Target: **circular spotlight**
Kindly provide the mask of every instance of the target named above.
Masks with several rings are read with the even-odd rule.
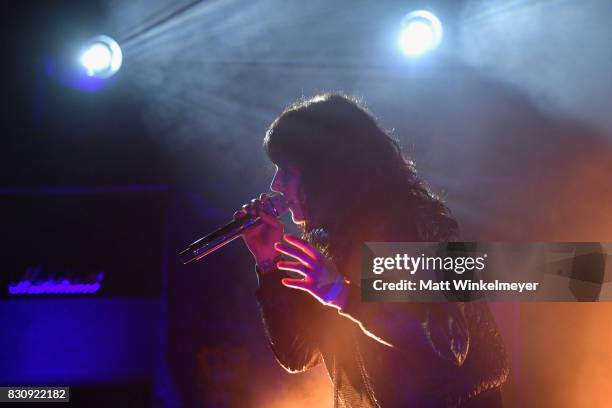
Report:
[[[91,39],[82,54],[80,59],[81,63],[85,68],[88,76],[102,78],[106,78],[115,74],[121,66],[122,62],[122,53],[120,48],[116,41],[107,36],[98,36]]]
[[[399,36],[399,46],[404,53],[408,56],[413,57],[421,55],[435,48],[440,44],[443,34],[442,25],[439,19],[433,13],[423,10],[418,10],[412,12],[405,16],[401,23],[401,32]]]

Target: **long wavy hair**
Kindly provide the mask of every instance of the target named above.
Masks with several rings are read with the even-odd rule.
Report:
[[[379,127],[375,119],[357,99],[337,94],[328,93],[299,101],[287,107],[271,124],[265,135],[264,148],[271,161],[280,167],[290,164],[299,170],[304,197],[305,222],[303,226],[303,236],[326,251],[329,257],[339,260],[347,258],[351,252],[359,251],[360,242],[377,240],[416,241],[439,241],[451,239],[457,235],[458,227],[444,203],[433,193],[417,175],[413,162],[403,155],[398,143]],[[326,239],[321,240],[321,230]]]

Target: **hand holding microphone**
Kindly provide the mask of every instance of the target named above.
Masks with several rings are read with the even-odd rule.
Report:
[[[180,252],[179,257],[184,264],[200,259],[224,246],[242,235],[248,247],[259,265],[274,259],[277,255],[273,247],[274,243],[282,240],[283,226],[277,218],[284,214],[288,209],[288,203],[283,195],[277,194],[261,194],[259,199],[255,199],[234,214],[234,220],[229,223],[192,243],[187,248]]]
[[[253,200],[234,213],[233,221],[194,242],[179,255],[185,264],[202,258],[241,236],[260,267],[259,273],[264,274],[277,269],[289,271],[301,275],[301,278],[284,278],[281,283],[288,287],[308,292],[323,304],[337,308],[341,310],[346,304],[348,297],[347,287],[348,283],[338,271],[333,263],[309,242],[290,235],[284,235],[284,226],[277,218],[288,210],[288,203],[282,194],[261,194],[259,198]],[[293,260],[281,261],[280,252]]]
[[[250,204],[245,204],[242,209],[234,213],[234,219],[237,220],[246,217],[260,217],[262,221],[259,225],[244,230],[241,234],[249,250],[252,254],[257,264],[261,266],[269,263],[279,256],[273,245],[277,242],[281,242],[283,238],[284,228],[283,224],[274,216],[267,213],[263,210],[271,198],[263,192],[258,199],[252,199]]]

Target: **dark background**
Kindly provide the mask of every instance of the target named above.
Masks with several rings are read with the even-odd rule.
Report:
[[[274,170],[260,147],[265,129],[289,102],[324,91],[339,91],[362,97],[384,128],[392,132],[415,162],[422,177],[445,199],[460,223],[464,240],[577,241],[608,241],[612,239],[612,123],[610,113],[612,89],[609,2],[359,1],[264,2],[229,1],[172,2],[156,1],[7,1],[2,17],[3,59],[0,196],[2,234],[3,284],[47,253],[48,269],[84,271],[113,263],[103,291],[94,296],[3,297],[0,310],[7,329],[0,335],[2,383],[73,385],[83,401],[94,394],[101,403],[113,393],[138,399],[138,404],[180,406],[330,406],[331,389],[322,370],[290,377],[277,366],[265,342],[253,294],[256,284],[252,261],[239,241],[196,264],[182,267],[174,255],[187,243],[229,219],[235,208],[267,189]],[[594,406],[603,404],[603,385],[612,382],[607,344],[612,337],[608,322],[612,311],[608,305],[493,305],[513,360],[513,373],[504,395],[510,406]],[[82,42],[103,32],[117,40],[124,51],[123,68],[98,91],[88,91],[64,74],[74,63]],[[422,6],[438,14],[445,27],[442,47],[418,61],[404,59],[395,48],[399,22],[406,13]],[[55,356],[43,361],[36,356]]]

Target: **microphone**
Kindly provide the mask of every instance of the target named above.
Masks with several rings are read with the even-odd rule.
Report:
[[[187,264],[193,261],[199,260],[209,254],[224,246],[240,236],[243,231],[249,228],[259,225],[263,222],[260,217],[256,216],[246,215],[227,224],[190,244],[188,247],[179,253],[179,258],[183,264]],[[284,196],[279,193],[274,193],[268,197],[261,210],[267,214],[272,216],[279,217],[286,213],[288,209],[288,204]]]

